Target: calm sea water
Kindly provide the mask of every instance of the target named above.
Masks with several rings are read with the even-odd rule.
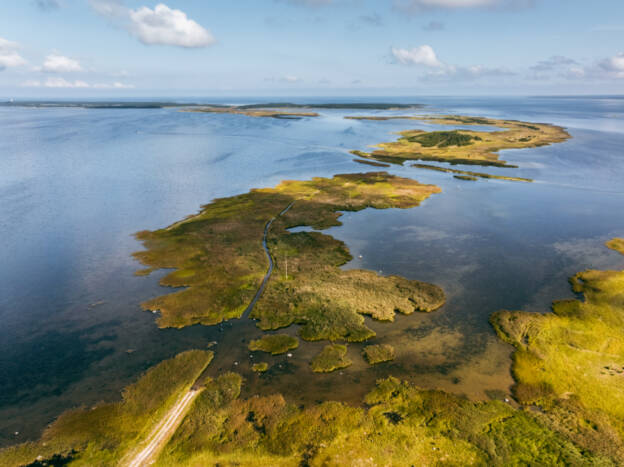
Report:
[[[247,392],[280,392],[305,402],[323,394],[355,402],[378,376],[394,374],[426,387],[437,387],[480,399],[509,389],[509,348],[497,340],[488,324],[488,316],[499,308],[546,311],[552,299],[571,297],[566,278],[584,268],[624,268],[622,257],[602,246],[605,240],[624,233],[624,100],[616,98],[408,98],[395,101],[427,103],[427,111],[555,123],[567,127],[574,138],[556,146],[503,152],[502,158],[520,166],[517,170],[489,168],[483,171],[533,178],[533,184],[493,181],[463,182],[446,174],[406,167],[391,167],[390,172],[438,185],[444,190],[415,209],[353,212],[343,216],[344,225],[327,231],[347,243],[356,259],[348,265],[433,282],[444,287],[449,303],[438,312],[401,317],[393,324],[369,323],[378,333],[377,341],[395,344],[398,356],[394,363],[369,370],[357,355],[362,347],[350,346],[356,364],[343,372],[320,376],[311,374],[305,362],[320,344],[304,344],[292,358],[276,359],[275,371],[261,378],[248,371],[249,356],[241,342],[254,332],[253,324],[234,321],[224,326],[159,331],[152,314],[140,311],[139,302],[167,291],[156,284],[160,275],[134,277],[138,265],[129,255],[141,247],[131,235],[138,230],[160,228],[194,212],[211,199],[277,184],[284,179],[301,179],[369,169],[353,162],[348,151],[395,138],[392,132],[410,128],[437,128],[411,121],[352,121],[342,116],[364,112],[326,110],[318,119],[284,120],[180,112],[175,109],[143,110],[0,108],[0,446],[36,437],[47,424],[66,408],[119,398],[119,390],[152,365],[187,348],[203,348],[217,340],[214,370],[238,368],[247,375]]]

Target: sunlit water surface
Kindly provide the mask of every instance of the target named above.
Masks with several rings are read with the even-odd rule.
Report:
[[[323,111],[318,119],[284,120],[180,112],[175,109],[141,110],[0,108],[0,444],[9,444],[38,436],[42,429],[65,409],[119,398],[119,391],[150,366],[188,348],[206,348],[213,341],[217,357],[210,371],[237,370],[247,376],[246,394],[282,392],[292,400],[305,404],[327,398],[357,402],[378,377],[393,374],[424,387],[444,389],[478,399],[503,396],[512,382],[509,371],[510,348],[498,341],[487,321],[492,312],[502,308],[545,312],[553,299],[572,297],[566,278],[585,268],[624,268],[622,257],[602,246],[605,240],[624,233],[624,100],[615,98],[469,98],[395,99],[429,104],[425,111],[555,123],[567,127],[574,138],[556,146],[502,152],[502,158],[521,167],[517,169],[488,168],[484,171],[536,179],[533,184],[496,181],[465,182],[446,174],[408,167],[392,167],[390,172],[440,186],[443,191],[412,210],[369,210],[343,215],[344,225],[325,231],[347,243],[355,259],[349,265],[436,283],[445,289],[448,304],[434,313],[399,316],[393,324],[366,321],[379,335],[374,341],[392,343],[397,351],[396,361],[369,369],[360,356],[362,345],[349,345],[353,367],[327,375],[314,375],[306,364],[323,343],[304,343],[292,356],[270,357],[273,368],[263,376],[252,374],[246,342],[259,334],[252,322],[232,321],[222,326],[167,330],[157,329],[153,314],[140,311],[139,302],[166,292],[157,283],[162,272],[148,277],[133,276],[139,266],[130,255],[141,247],[131,234],[139,230],[160,228],[194,212],[211,199],[275,185],[284,179],[301,179],[374,169],[353,162],[348,151],[397,137],[391,133],[408,128],[439,128],[412,121],[355,121],[342,118],[354,111]]]

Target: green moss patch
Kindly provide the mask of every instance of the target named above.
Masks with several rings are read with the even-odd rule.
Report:
[[[255,372],[262,373],[267,371],[269,367],[268,363],[264,362],[260,362],[252,365],[252,370]]]
[[[380,344],[378,345],[373,345],[365,346],[363,350],[363,354],[368,363],[372,365],[393,360],[395,357],[395,352],[394,348],[390,345],[386,344]]]
[[[347,352],[347,346],[338,344],[329,344],[323,348],[323,350],[316,356],[312,360],[310,364],[312,369],[314,372],[325,373],[330,372],[350,366],[353,362],[346,356]]]
[[[257,340],[252,340],[249,345],[249,350],[254,351],[262,351],[276,355],[285,353],[290,350],[298,348],[299,343],[298,339],[289,335],[279,334],[275,334],[273,335],[267,335]]]
[[[457,131],[433,131],[407,137],[406,140],[412,143],[419,143],[421,146],[426,148],[433,147],[443,148],[451,146],[466,146],[472,144],[474,136],[468,134],[464,134]]]

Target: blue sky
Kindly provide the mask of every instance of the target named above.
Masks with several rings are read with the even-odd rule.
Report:
[[[0,31],[0,95],[8,97],[262,95],[348,95],[587,94],[624,94],[624,3],[620,0],[428,0],[165,0],[161,3],[147,0],[1,0]]]

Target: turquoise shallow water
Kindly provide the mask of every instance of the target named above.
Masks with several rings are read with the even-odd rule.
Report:
[[[323,110],[319,119],[283,120],[179,112],[175,109],[0,108],[0,445],[33,437],[60,412],[73,406],[118,398],[119,390],[151,365],[182,350],[218,341],[217,353],[240,359],[232,344],[249,329],[235,321],[223,327],[157,330],[152,314],[140,312],[139,302],[164,292],[157,284],[158,276],[134,277],[137,263],[129,255],[141,247],[131,235],[138,230],[160,228],[198,210],[206,202],[291,178],[300,179],[373,169],[354,163],[348,151],[393,138],[392,132],[419,126],[413,121],[352,121],[342,116],[364,112]],[[388,369],[426,386],[441,387],[476,396],[490,385],[506,384],[508,362],[504,349],[491,350],[493,335],[486,318],[499,307],[545,311],[552,299],[570,297],[567,276],[586,268],[624,268],[622,258],[601,245],[607,239],[624,233],[624,100],[615,98],[407,98],[400,101],[427,103],[426,112],[455,113],[555,123],[567,127],[574,138],[556,146],[505,152],[501,157],[521,167],[516,170],[488,168],[484,171],[533,178],[533,184],[492,181],[462,182],[446,174],[395,166],[389,171],[439,185],[444,191],[411,210],[364,211],[343,216],[344,225],[326,232],[346,241],[356,259],[346,267],[361,267],[441,284],[449,296],[448,304],[437,313],[398,320],[396,330],[416,342],[410,354]],[[305,348],[301,359],[285,364],[284,374],[263,380],[249,379],[249,390],[288,389],[303,367]],[[498,363],[482,371],[493,376],[479,385],[465,374],[482,355],[501,352]],[[337,376],[304,380],[314,390],[331,392]],[[359,383],[380,374],[355,367],[346,375]],[[229,368],[230,360],[220,355],[214,368]],[[425,345],[440,336],[445,348]],[[380,338],[390,328],[379,328]]]

